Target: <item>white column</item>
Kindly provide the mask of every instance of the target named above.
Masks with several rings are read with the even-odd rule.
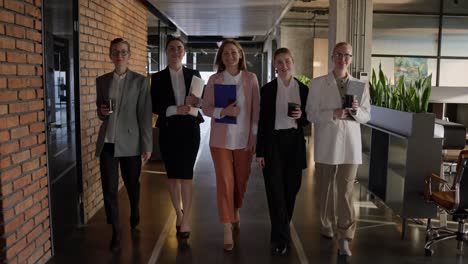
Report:
[[[329,38],[328,47],[330,57],[331,55],[335,44],[344,41],[349,41],[347,38],[349,30],[348,29],[348,4],[349,0],[330,0],[329,15]],[[333,61],[329,59],[328,67],[330,72],[333,68]]]

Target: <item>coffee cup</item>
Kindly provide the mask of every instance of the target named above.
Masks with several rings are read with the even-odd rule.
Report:
[[[108,109],[109,114],[112,113],[113,113],[114,108],[115,104],[114,106],[115,103],[114,100],[110,99],[105,99],[107,100],[103,100],[103,104],[107,106],[109,110]]]
[[[352,108],[352,106],[355,99],[356,101],[356,96],[351,94],[345,94],[344,98],[343,107],[344,109],[348,109]]]
[[[289,117],[293,117],[293,111],[297,111],[297,108],[301,107],[300,106],[299,104],[292,102],[288,102],[288,112],[287,114]]]

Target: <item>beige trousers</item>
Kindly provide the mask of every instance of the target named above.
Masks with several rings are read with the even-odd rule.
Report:
[[[321,226],[322,230],[332,230],[336,222],[337,228],[338,238],[352,240],[356,229],[355,214],[353,203],[353,198],[354,182],[357,174],[358,164],[349,164],[331,165],[320,163],[315,163],[315,174],[316,188],[319,204]]]

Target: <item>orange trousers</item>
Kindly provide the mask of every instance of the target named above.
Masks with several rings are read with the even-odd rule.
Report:
[[[252,153],[243,149],[235,150],[231,150],[212,147],[210,148],[215,170],[216,178],[217,198],[219,221],[222,223],[232,223],[237,221],[235,218],[235,210],[242,207],[243,200],[247,185],[247,183],[250,173],[250,168],[252,160]]]

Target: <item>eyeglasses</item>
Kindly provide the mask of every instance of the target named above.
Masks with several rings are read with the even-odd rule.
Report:
[[[126,50],[117,51],[119,50],[114,50],[111,52],[111,56],[116,57],[120,55],[124,57],[128,55],[130,53]]]
[[[168,46],[167,50],[171,52],[177,52],[184,51],[184,46]]]
[[[340,59],[341,59],[345,58],[343,59],[348,60],[354,56],[352,54],[344,53],[346,54],[339,53],[335,53],[333,56],[333,58]]]

